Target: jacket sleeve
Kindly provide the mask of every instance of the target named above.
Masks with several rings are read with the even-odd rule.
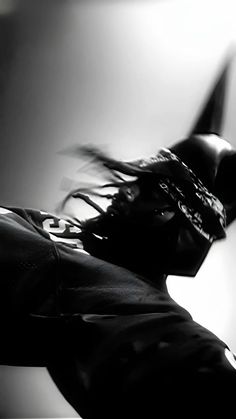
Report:
[[[1,338],[0,360],[1,364],[14,364],[21,365],[28,364],[37,365],[45,362],[46,351],[43,336],[50,335],[43,331],[39,319],[35,320],[34,314],[41,313],[43,306],[49,317],[53,318],[58,314],[57,301],[57,296],[59,283],[57,254],[53,242],[39,233],[27,219],[10,209],[0,208],[0,261],[1,269],[0,286],[1,290],[0,297],[0,316]]]

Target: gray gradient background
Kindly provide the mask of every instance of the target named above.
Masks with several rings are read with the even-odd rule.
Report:
[[[137,158],[155,153],[159,147],[167,146],[188,133],[223,61],[236,36],[235,22],[236,10],[233,0],[207,0],[125,1],[0,0],[0,191],[2,204],[40,208],[53,211],[57,203],[63,196],[61,181],[64,176],[76,178],[78,162],[56,153],[63,147],[77,143],[96,143],[119,158]],[[168,283],[169,289],[173,297],[190,311],[195,319],[213,331],[236,352],[236,338],[233,333],[236,314],[235,248],[236,230],[233,225],[228,232],[228,240],[215,244],[196,279],[170,277]],[[1,366],[0,371],[0,417],[68,417],[77,416],[57,390],[44,368],[22,368]],[[236,91],[236,68],[233,64],[231,74],[224,134],[236,147],[236,122],[235,113]]]

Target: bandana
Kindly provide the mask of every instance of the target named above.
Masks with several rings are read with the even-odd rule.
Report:
[[[196,230],[211,243],[216,239],[225,237],[226,215],[224,207],[220,200],[209,191],[191,169],[173,153],[169,149],[163,148],[155,156],[148,159],[142,159],[131,163],[131,165],[140,169],[144,173],[148,173],[157,174],[157,189],[176,207],[190,224]]]

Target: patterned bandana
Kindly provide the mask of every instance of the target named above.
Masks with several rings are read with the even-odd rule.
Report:
[[[132,162],[131,165],[141,169],[143,173],[150,173],[157,174],[157,187],[168,200],[173,203],[196,230],[211,243],[216,239],[225,237],[226,215],[224,207],[217,197],[210,193],[201,181],[187,165],[168,149],[162,148],[157,155],[148,159],[143,159]]]

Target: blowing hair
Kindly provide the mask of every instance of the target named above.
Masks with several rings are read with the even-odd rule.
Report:
[[[102,170],[105,177],[105,181],[102,185],[96,184],[82,184],[71,189],[57,207],[57,213],[63,212],[67,204],[71,198],[79,199],[87,203],[91,207],[95,209],[100,214],[104,214],[105,211],[91,198],[91,196],[95,197],[104,198],[108,200],[112,199],[114,194],[106,193],[105,190],[109,188],[118,188],[125,185],[129,186],[136,180],[147,172],[138,166],[139,161],[135,162],[124,162],[110,157],[100,149],[93,146],[73,146],[64,150],[60,151],[60,154],[76,157],[89,158],[90,162],[90,165],[95,165],[98,173]],[[81,224],[80,220],[73,218],[74,221]],[[129,179],[125,178],[124,176],[129,177]]]

